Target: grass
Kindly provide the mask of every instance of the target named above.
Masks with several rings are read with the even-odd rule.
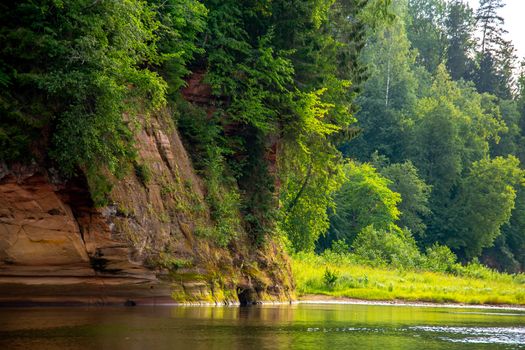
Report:
[[[440,303],[497,304],[525,305],[525,276],[498,273],[476,264],[465,267],[458,266],[454,273],[407,270],[385,267],[373,267],[359,264],[350,256],[320,256],[312,254],[298,254],[293,257],[292,262],[293,273],[296,281],[297,292],[300,296],[309,295],[321,295],[352,298],[367,300],[392,300],[419,301]]]

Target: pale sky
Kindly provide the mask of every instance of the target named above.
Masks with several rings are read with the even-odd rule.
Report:
[[[518,52],[518,56],[521,58],[525,57],[525,0],[504,0],[506,5],[499,13],[505,20],[505,28],[509,33],[507,39],[511,39]],[[475,10],[478,6],[479,0],[466,0]]]

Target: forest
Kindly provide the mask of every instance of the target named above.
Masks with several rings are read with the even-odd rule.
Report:
[[[345,167],[346,179],[335,195],[328,233],[317,245],[321,250],[340,238],[358,251],[367,246],[369,256],[373,247],[367,242],[376,241],[383,247],[400,237],[409,251],[414,243],[422,251],[432,252],[450,250],[463,262],[480,261],[491,267],[510,272],[523,271],[525,254],[523,218],[523,170],[519,163],[523,161],[524,70],[511,41],[507,40],[504,22],[497,12],[505,5],[503,1],[482,0],[475,12],[463,1],[419,1],[395,2],[391,9],[396,18],[369,37],[360,59],[368,67],[368,79],[363,85],[363,91],[356,99],[359,135],[339,146],[343,155],[351,160]],[[388,262],[398,258],[393,250],[379,255]]]
[[[503,18],[497,13],[504,5],[503,0],[481,0],[476,11],[460,0],[199,0],[49,0],[0,3],[0,160],[9,164],[19,162],[44,164],[64,178],[85,175],[95,205],[105,207],[114,183],[132,171],[145,183],[156,173],[138,161],[133,137],[141,128],[135,116],[148,116],[167,108],[206,187],[206,198],[214,227],[195,231],[223,248],[233,243],[241,225],[255,248],[273,238],[292,256],[342,254],[356,263],[368,266],[431,270],[462,275],[463,265],[514,273],[525,271],[525,152],[525,68],[507,34]],[[188,102],[183,93],[195,72],[204,75],[202,83],[211,88],[204,104]],[[324,278],[330,286],[331,274],[327,268]]]

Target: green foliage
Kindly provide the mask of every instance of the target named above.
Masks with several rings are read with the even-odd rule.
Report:
[[[320,241],[319,244],[329,248],[331,241],[343,239],[351,243],[359,232],[368,226],[372,225],[378,229],[389,230],[399,218],[400,213],[397,206],[401,200],[400,195],[389,189],[390,181],[380,175],[370,164],[361,164],[354,162],[348,162],[344,168],[346,179],[339,191],[335,195],[335,207],[330,218],[330,228],[326,238]]]
[[[339,154],[329,141],[329,136],[337,131],[338,127],[324,120],[329,114],[332,105],[324,103],[320,100],[321,92],[300,95],[304,100],[299,102],[296,110],[300,120],[292,124],[293,129],[296,134],[295,139],[286,140],[282,153],[284,160],[280,163],[281,171],[282,190],[280,198],[284,211],[281,223],[283,230],[287,232],[295,250],[311,250],[319,236],[325,232],[329,225],[326,209],[333,205],[333,194],[340,186],[344,178]]]
[[[389,165],[380,169],[381,174],[391,181],[389,188],[393,191],[400,194],[402,199],[398,206],[401,213],[399,221],[397,222],[398,226],[408,229],[415,235],[420,236],[424,236],[426,229],[425,219],[430,215],[429,200],[431,192],[431,186],[428,185],[419,177],[418,170],[411,161],[406,161],[405,163]]]
[[[512,156],[506,158],[499,157],[492,159],[483,159],[473,164],[470,172],[461,184],[459,193],[451,209],[453,230],[447,239],[447,244],[451,247],[460,250],[463,256],[469,259],[480,256],[483,248],[492,246],[495,240],[501,233],[501,226],[509,221],[516,197],[516,189],[524,180],[524,172],[519,167],[519,160]]]
[[[499,138],[499,134],[506,129],[504,124],[499,118],[499,114],[493,100],[488,96],[479,94],[470,87],[461,85],[451,81],[443,66],[439,66],[429,92],[429,96],[421,99],[416,108],[416,117],[412,131],[413,142],[409,149],[409,154],[425,180],[432,188],[432,193],[430,199],[430,209],[433,214],[429,220],[428,229],[424,241],[430,243],[437,240],[444,242],[461,224],[457,222],[451,226],[453,211],[448,210],[454,201],[462,180],[474,162],[486,157],[489,152],[490,141],[497,142]]]
[[[413,268],[420,264],[431,270],[490,274],[474,263],[462,268],[449,247],[465,262],[478,257],[498,268],[518,272],[525,264],[522,174],[517,158],[525,159],[525,77],[515,75],[516,57],[512,43],[503,39],[503,24],[496,11],[503,6],[502,0],[482,0],[475,25],[473,12],[461,1],[427,0],[398,1],[378,0],[234,1],[222,0],[30,1],[0,5],[0,161],[25,161],[58,168],[65,177],[84,173],[95,205],[107,205],[112,184],[131,169],[143,185],[148,185],[153,175],[147,165],[137,163],[133,141],[140,121],[169,102],[196,167],[205,184],[205,196],[213,224],[198,231],[225,247],[243,230],[256,245],[278,231],[295,251],[326,250],[325,258],[337,261],[357,259],[368,264]],[[179,93],[189,73],[204,74],[202,107],[183,102]],[[361,287],[365,283],[343,275],[323,284],[334,291],[344,284]],[[481,47],[475,48],[473,29],[476,24],[481,33]],[[384,282],[385,293],[395,294],[399,287],[393,282]],[[163,183],[162,195],[171,195],[174,187]],[[415,238],[419,247],[427,248],[425,256],[418,251]]]
[[[338,275],[334,272],[330,270],[327,268],[324,273],[323,278],[324,283],[328,289],[333,289],[338,279]]]
[[[491,142],[490,149],[491,156],[499,156],[514,155],[519,158],[522,152],[521,149],[523,142],[522,133],[520,123],[522,116],[519,110],[519,107],[515,100],[501,100],[497,102],[501,113],[501,117],[507,128],[501,135],[499,142]]]
[[[234,178],[228,171],[226,160],[225,156],[231,152],[224,144],[224,140],[221,134],[221,126],[216,118],[209,118],[203,109],[182,101],[178,101],[179,113],[175,116],[178,127],[188,141],[197,170],[202,174],[206,185],[206,199],[215,225],[212,231],[201,232],[213,239],[221,246],[226,246],[241,231],[239,211],[241,207],[240,198]]]
[[[263,10],[251,4],[241,4],[235,1],[209,1],[205,2],[210,11],[208,18],[207,39],[204,47],[208,53],[208,73],[206,79],[217,96],[228,96],[229,102],[221,106],[227,114],[223,115],[233,122],[240,122],[254,127],[264,133],[274,131],[278,118],[278,111],[282,108],[283,100],[287,95],[293,79],[294,68],[284,52],[277,49],[272,43],[273,34],[270,26],[264,26],[255,34],[250,31],[247,22]]]
[[[363,132],[355,140],[343,147],[343,151],[346,156],[356,157],[362,161],[368,160],[370,155],[375,151],[387,156],[392,162],[402,162],[408,141],[405,129],[410,125],[407,121],[407,112],[413,110],[416,100],[416,93],[418,86],[416,75],[412,67],[415,63],[415,55],[410,49],[410,44],[407,38],[404,24],[398,16],[394,23],[381,26],[370,36],[368,44],[362,54],[362,59],[368,66],[369,77],[364,85],[362,94],[357,100],[360,110],[357,114],[358,123]]]
[[[280,195],[280,199],[283,210],[280,226],[287,234],[293,249],[297,251],[310,251],[314,249],[316,240],[329,228],[329,220],[326,208],[333,206],[333,194],[341,185],[344,178],[344,174],[336,156],[322,152],[317,152],[317,147],[321,147],[323,143],[315,144],[316,151],[303,152],[297,144],[292,146],[298,147],[293,151],[291,145],[282,151],[287,162],[281,165],[283,170],[281,176],[283,189]],[[288,152],[295,152],[288,156]]]
[[[352,244],[353,253],[360,261],[373,266],[385,266],[390,265],[399,268],[415,268],[419,266],[423,259],[410,232],[397,229],[386,230],[382,229],[375,229],[374,226],[366,226],[357,236]]]
[[[196,56],[204,53],[204,51],[197,43],[200,33],[206,29],[206,19],[208,11],[204,5],[196,0],[148,0],[156,14],[159,22],[159,26],[156,31],[158,38],[158,49],[162,54],[162,69],[161,71],[169,85],[170,92],[177,92],[181,87],[185,85],[184,77],[190,73],[189,65]]]
[[[442,272],[452,272],[455,266],[457,258],[455,254],[446,246],[435,244],[426,249],[425,257],[423,267],[429,271]]]
[[[476,84],[477,89],[481,92],[487,92],[495,95],[501,98],[508,99],[512,98],[514,86],[514,71],[516,58],[515,49],[510,41],[507,41],[504,37],[507,32],[504,28],[504,19],[498,14],[498,10],[504,7],[505,3],[501,0],[481,0],[476,13],[476,17],[478,28],[481,34],[481,38],[480,49],[477,53],[477,65],[473,79]]]
[[[223,156],[219,147],[209,147],[204,170],[204,175],[206,179],[206,183],[207,191],[206,198],[211,210],[211,216],[215,223],[213,235],[218,244],[225,247],[240,231],[240,219],[239,215],[240,203],[240,197],[234,185],[225,181],[224,177],[225,173]]]
[[[367,160],[376,149],[394,164],[380,166],[381,174],[392,180],[388,187],[401,195],[402,201],[394,206],[401,211],[399,220],[383,220],[410,229],[422,246],[429,245],[429,259],[451,268],[454,256],[444,248],[431,247],[437,241],[451,245],[463,258],[481,255],[481,246],[490,246],[504,221],[497,219],[499,213],[508,213],[507,204],[484,211],[472,220],[480,224],[475,230],[467,229],[474,214],[474,206],[470,207],[461,199],[473,170],[490,154],[515,154],[521,148],[522,138],[516,106],[513,101],[500,101],[489,95],[478,93],[472,84],[452,81],[447,68],[454,79],[469,78],[473,69],[473,16],[472,11],[459,1],[448,4],[439,0],[408,1],[408,8],[401,1],[390,8],[398,15],[396,20],[379,24],[375,32],[369,32],[367,49],[359,53],[361,61],[367,63],[369,79],[363,84],[364,92],[357,100],[361,108],[357,116],[363,131],[357,140],[342,147],[344,154]],[[353,236],[374,220],[374,210],[365,210],[359,215],[348,208],[369,208],[367,200],[374,201],[371,195],[347,207],[349,196],[341,196],[350,180],[341,178],[343,184],[334,197],[335,202],[328,237],[340,238]],[[321,211],[312,214],[313,204],[323,202],[319,208],[331,202],[329,193],[323,194],[298,211],[292,227],[298,227],[291,240],[300,242],[301,237],[318,237],[310,234],[312,217],[322,217]],[[295,184],[292,193],[304,194],[315,172],[305,158],[300,158],[305,165],[294,167]],[[317,77],[304,65],[310,57],[303,51],[291,55],[299,80],[308,82],[312,86]],[[471,201],[479,208],[488,207],[487,200],[481,198],[491,188],[498,193],[494,180],[485,179],[485,184],[474,191],[480,195]],[[345,6],[336,2],[332,16],[334,23],[346,27],[338,13]],[[330,239],[321,238],[317,248],[330,247]],[[453,242],[456,236],[465,236],[464,247]],[[288,201],[293,209],[298,201],[292,195]],[[324,72],[325,62],[316,61],[319,69]],[[356,229],[357,218],[363,218],[363,224]],[[482,216],[493,219],[492,225],[483,220]],[[499,227],[492,235],[486,234],[492,228]],[[318,224],[316,231],[321,232],[324,225]],[[300,34],[291,29],[291,37]],[[316,126],[320,133],[327,129]],[[513,254],[506,248],[505,255]],[[486,237],[494,237],[482,243]],[[333,189],[340,187],[340,181]],[[287,226],[286,231],[294,232]],[[410,47],[417,49],[417,54]]]
[[[161,267],[169,270],[173,272],[181,268],[186,268],[192,266],[192,262],[189,260],[180,258],[176,258],[168,253],[164,252],[160,252],[156,262],[155,263],[156,267]]]
[[[0,38],[3,43],[0,53],[0,65],[6,77],[5,82],[10,88],[2,90],[0,99],[2,156],[6,160],[16,159],[21,153],[31,154],[40,161],[49,157],[54,160],[65,175],[73,175],[80,169],[91,177],[105,169],[111,174],[119,175],[130,167],[126,164],[135,157],[132,141],[131,115],[140,109],[148,111],[158,108],[165,103],[166,84],[156,73],[146,67],[157,63],[160,59],[156,46],[159,23],[150,7],[143,1],[96,1],[76,0],[67,2],[43,1],[38,3],[23,1],[2,8]]]
[[[339,240],[332,242],[331,251],[336,254],[341,255],[348,254],[350,248],[346,241],[341,239],[342,240]]]
[[[134,164],[134,168],[135,174],[141,183],[145,186],[151,181],[152,175],[151,171],[147,164],[140,164],[136,162]]]
[[[437,69],[438,65],[442,63],[447,51],[447,38],[445,32],[445,24],[447,13],[446,9],[447,5],[446,0],[408,0],[407,17],[407,29],[408,37],[412,45],[418,51],[418,63],[425,67],[428,71],[433,72]]]
[[[476,21],[474,17],[473,10],[465,3],[459,0],[455,0],[449,5],[447,18],[445,20],[445,25],[448,42],[446,53],[446,66],[453,80],[465,79],[472,74],[474,63],[471,57],[474,50],[475,43],[474,34]]]
[[[110,193],[113,186],[110,176],[101,176],[100,172],[95,168],[88,168],[85,175],[90,191],[91,198],[93,202],[96,207],[101,207],[105,206],[109,204],[109,200],[108,195]]]
[[[503,277],[510,276],[498,272],[487,267],[479,262],[479,260],[475,258],[465,266],[459,265],[454,265],[454,274],[458,275],[458,276],[474,278],[486,280],[492,280],[497,279]],[[521,281],[524,275],[516,275],[516,281]]]
[[[524,122],[525,109],[520,96],[512,100],[515,85],[512,72],[517,64],[512,44],[503,38],[504,29],[502,19],[497,12],[504,4],[498,0],[483,0],[477,14],[477,23],[473,11],[463,1],[412,0],[393,4],[392,10],[397,16],[394,21],[382,23],[368,38],[367,48],[361,53],[361,60],[368,64],[369,78],[364,85],[364,92],[357,100],[360,109],[356,117],[363,130],[357,139],[342,146],[343,154],[365,161],[374,161],[372,156],[376,151],[385,157],[378,166],[383,175],[394,181],[390,188],[401,194],[402,200],[399,206],[401,217],[397,224],[410,229],[422,247],[432,247],[436,241],[453,248],[463,261],[483,255],[483,261],[501,269],[516,271],[520,267],[519,256],[524,256],[520,210],[514,210],[510,221],[515,214],[513,230],[508,224],[502,229],[516,200],[512,193],[517,190],[517,182],[509,179],[509,164],[513,161],[496,161],[497,165],[484,165],[487,176],[480,175],[480,164],[488,162],[487,157],[514,155],[523,158]],[[480,47],[475,45],[475,25],[482,34]],[[412,162],[412,169],[399,169],[407,161]],[[510,166],[518,172],[518,165]],[[474,180],[479,175],[479,182]]]
[[[525,294],[524,275],[510,275],[496,272],[476,263],[469,264],[466,268],[455,264],[453,273],[436,272],[389,267],[372,267],[357,263],[350,256],[332,261],[328,256],[301,253],[294,255],[292,259],[292,269],[296,282],[297,294],[302,295],[322,294],[331,297],[339,298],[343,297],[367,300],[397,300],[445,303],[494,304],[512,304],[519,305],[525,303]],[[338,278],[334,286],[330,287],[325,283],[324,276],[326,269],[336,274]]]
[[[493,251],[486,252],[487,257],[497,261],[499,265],[495,265],[499,270],[503,270],[514,273],[525,270],[525,235],[523,229],[525,226],[525,192],[522,186],[518,190],[514,208],[509,223],[502,227],[502,236],[497,239]]]
[[[280,181],[281,189],[279,196],[282,210],[280,214],[279,229],[287,234],[295,250],[312,249],[317,237],[327,229],[326,208],[332,205],[332,194],[341,182],[340,157],[332,139],[338,134],[345,132],[354,119],[350,112],[353,94],[348,79],[363,75],[360,66],[355,62],[344,61],[346,52],[356,57],[362,48],[362,36],[370,18],[363,13],[380,13],[385,1],[373,1],[373,6],[361,1],[325,1],[311,0],[293,5],[284,0],[272,2],[247,2],[210,0],[203,2],[209,10],[207,27],[203,46],[207,53],[207,80],[217,98],[217,112],[222,124],[236,139],[227,146],[232,151],[228,164],[235,172],[243,198],[242,211],[250,232],[258,240],[270,230],[275,217],[269,209],[276,204],[273,184]],[[278,153],[279,168],[277,172],[271,173],[273,165],[264,164],[260,159],[273,152]],[[331,26],[330,19],[341,22],[341,27]],[[359,38],[348,38],[351,33],[361,33]],[[253,184],[261,184],[255,190]]]

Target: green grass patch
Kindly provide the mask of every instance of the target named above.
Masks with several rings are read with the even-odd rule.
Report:
[[[476,263],[465,267],[458,265],[452,273],[411,270],[389,267],[372,267],[356,262],[352,255],[338,255],[334,254],[322,256],[311,254],[296,254],[292,260],[292,268],[296,282],[297,294],[302,295],[309,295],[313,294],[369,300],[398,300],[446,303],[489,304],[504,304],[525,305],[525,280],[523,275],[514,275],[498,273]]]

